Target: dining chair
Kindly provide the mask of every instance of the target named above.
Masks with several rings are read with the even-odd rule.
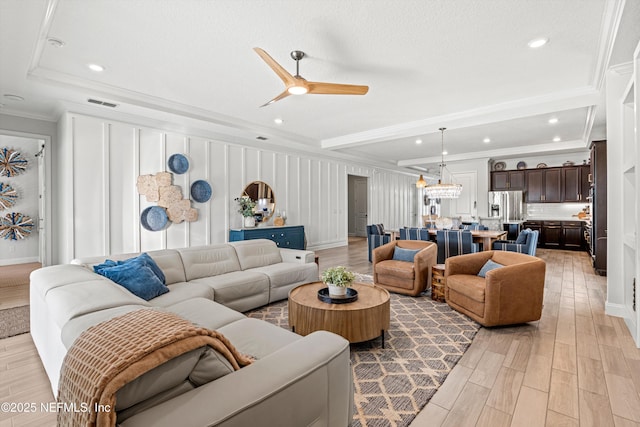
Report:
[[[367,226],[368,252],[368,258],[369,262],[372,262],[372,251],[376,248],[384,244],[389,243],[391,239],[391,235],[389,233],[385,233],[383,224],[372,224]]]
[[[448,257],[459,255],[478,252],[478,244],[474,243],[471,231],[467,230],[437,230],[438,264],[443,264]]]

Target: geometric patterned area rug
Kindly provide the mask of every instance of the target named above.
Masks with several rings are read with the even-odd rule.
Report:
[[[380,338],[368,342],[351,344],[351,362],[355,386],[355,406],[353,426],[371,427],[386,426],[408,426],[418,413],[428,402],[445,380],[447,376],[470,345],[480,326],[476,322],[453,310],[447,304],[433,301],[428,294],[412,297],[391,293],[390,328],[385,335],[385,349],[381,348]],[[289,330],[287,300],[244,313],[248,316],[264,320]],[[371,282],[371,276],[360,275],[359,280]]]

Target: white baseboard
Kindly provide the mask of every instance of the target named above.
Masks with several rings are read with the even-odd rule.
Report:
[[[347,246],[349,241],[345,240],[341,240],[339,241],[325,242],[321,242],[317,244],[310,246],[307,247],[307,250],[313,251],[338,247]]]
[[[39,257],[25,257],[21,258],[5,259],[0,260],[0,266],[12,265],[17,264],[23,264],[28,263],[39,262]]]
[[[626,306],[622,304],[617,304],[606,302],[605,305],[605,314],[617,317],[626,318],[628,315]]]

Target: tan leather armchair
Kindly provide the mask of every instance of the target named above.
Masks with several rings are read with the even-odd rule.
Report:
[[[437,252],[437,245],[432,242],[413,240],[396,240],[376,248],[373,252],[374,283],[393,292],[414,296],[419,295],[431,282],[431,267],[436,264]],[[414,262],[392,260],[396,246],[407,249],[422,249],[414,256]]]
[[[445,298],[450,307],[470,317],[484,326],[509,325],[539,320],[542,312],[546,264],[542,259],[521,253],[501,251],[483,251],[483,252],[461,255],[448,258],[445,263]],[[477,275],[488,259],[504,266],[488,272],[484,278]]]

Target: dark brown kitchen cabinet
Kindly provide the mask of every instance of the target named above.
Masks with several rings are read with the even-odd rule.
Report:
[[[606,140],[600,141],[592,141],[591,148],[592,199],[592,221],[591,244],[592,250],[593,266],[596,272],[601,275],[606,275],[607,265],[607,159]]]
[[[491,191],[516,191],[525,189],[525,170],[511,170],[509,171],[497,171],[491,172]]]
[[[562,168],[550,168],[548,169],[539,169],[527,170],[525,175],[526,179],[525,203],[556,203],[561,202],[562,198],[561,184],[562,180]]]
[[[566,167],[562,169],[563,178],[562,183],[562,188],[563,192],[562,199],[563,202],[583,202],[588,203],[587,196],[588,198],[590,185],[589,180],[590,166],[577,166],[575,167]]]
[[[582,222],[578,221],[562,221],[562,238],[563,248],[569,250],[580,250],[584,248],[583,241],[583,226]]]
[[[562,245],[562,221],[543,221],[542,226],[542,237],[544,242],[544,246],[547,248],[561,249]]]

